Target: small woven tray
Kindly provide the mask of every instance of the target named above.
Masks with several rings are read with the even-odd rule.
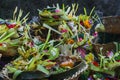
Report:
[[[120,34],[120,16],[111,16],[107,17],[103,17],[102,20],[103,18],[103,23],[105,27],[105,32],[115,34]]]
[[[93,51],[98,54],[100,53],[100,48],[104,48],[102,50],[103,55],[107,55],[106,54],[107,51],[111,51],[115,49],[116,47],[114,43],[101,44],[100,44],[96,43],[98,44],[93,44]]]

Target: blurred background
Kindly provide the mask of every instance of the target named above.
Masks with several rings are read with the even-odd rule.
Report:
[[[103,16],[113,16],[120,15],[120,0],[0,0],[0,17],[4,19],[7,19],[12,18],[12,15],[15,8],[17,6],[23,10],[24,11],[24,15],[25,14],[29,12],[30,12],[30,20],[33,16],[37,16],[38,14],[37,8],[38,9],[42,9],[47,6],[50,5],[48,6],[52,6],[54,4],[59,3],[60,5],[64,3],[66,5],[71,5],[73,3],[77,3],[79,4],[79,8],[77,14],[83,13],[83,7],[85,7],[86,8],[88,12],[95,6],[95,8],[96,6],[95,11],[99,13]]]

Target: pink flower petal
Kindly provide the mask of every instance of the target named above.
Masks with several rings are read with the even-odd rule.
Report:
[[[84,39],[81,38],[79,38],[79,42],[80,42]]]
[[[55,11],[56,13],[60,12],[60,9],[56,9]]]
[[[98,32],[94,32],[93,36],[96,37],[98,36]]]
[[[77,49],[78,54],[79,53],[82,58],[85,58],[86,53],[85,49],[84,49],[80,47],[78,48]]]
[[[66,29],[61,30],[62,33],[65,33],[69,30]]]

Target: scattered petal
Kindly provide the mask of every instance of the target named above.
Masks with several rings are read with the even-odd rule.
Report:
[[[79,53],[82,58],[85,58],[86,53],[85,49],[84,49],[80,47],[78,48],[77,49],[78,54]]]

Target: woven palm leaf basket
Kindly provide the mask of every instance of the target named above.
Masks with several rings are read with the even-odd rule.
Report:
[[[87,63],[84,61],[80,62],[78,62],[75,67],[74,67],[71,69],[61,73],[55,74],[53,74],[47,75],[39,71],[26,71],[21,73],[16,79],[17,80],[78,80],[79,77],[81,73],[85,71],[88,67]],[[0,72],[0,76],[1,80],[13,80],[9,77],[11,77],[11,74],[7,74],[7,69],[6,68],[2,68],[4,69]]]

